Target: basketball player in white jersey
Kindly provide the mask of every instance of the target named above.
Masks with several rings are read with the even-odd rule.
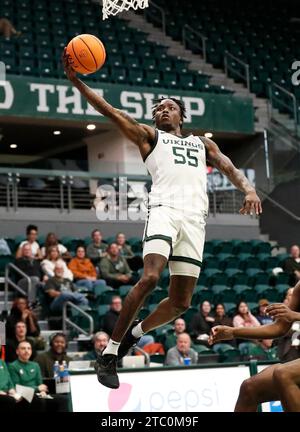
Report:
[[[137,145],[144,162],[152,177],[153,184],[149,196],[149,210],[144,235],[144,272],[142,277],[128,294],[108,345],[99,357],[95,367],[99,382],[110,388],[119,388],[119,381],[116,371],[117,359],[125,355],[131,347],[135,345],[142,335],[174,320],[189,308],[193,292],[200,272],[205,236],[205,223],[208,207],[206,188],[206,159],[228,177],[231,182],[240,190],[245,193],[245,199],[240,214],[262,213],[261,202],[255,191],[246,178],[220,150],[212,140],[191,135],[182,138],[181,131],[185,114],[185,108],[181,101],[169,98],[159,100],[153,110],[154,128],[148,125],[140,124],[125,113],[115,108],[76,77],[76,73],[72,68],[65,52],[63,59],[65,70],[68,78],[94,108],[113,122],[127,138]],[[134,321],[145,300],[155,288],[162,272],[168,263],[170,276],[169,296],[162,300],[154,311],[142,322]]]

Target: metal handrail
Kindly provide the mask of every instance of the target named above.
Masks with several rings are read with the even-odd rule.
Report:
[[[235,74],[242,78],[246,81],[246,86],[249,92],[250,92],[250,69],[249,64],[241,60],[232,54],[228,51],[225,51],[224,62],[224,64],[226,76],[228,76],[228,70],[230,70],[234,71]],[[238,72],[232,68],[229,67],[228,62],[228,57],[230,57],[240,64],[245,67],[246,72],[246,76],[243,75]]]
[[[135,350],[141,353],[145,358],[145,365],[146,367],[150,367],[150,355],[145,351],[141,348],[137,346],[135,346]]]
[[[297,135],[297,125],[298,115],[297,110],[298,112],[298,106],[296,96],[292,93],[287,90],[283,87],[275,83],[270,83],[269,86],[269,95],[271,111],[271,116],[272,118],[273,110],[273,100],[276,99],[278,103],[285,107],[290,108],[290,105],[287,104],[278,98],[274,98],[273,92],[272,91],[272,87],[274,87],[278,89],[282,92],[284,93],[292,99],[293,116],[294,124],[294,128]]]
[[[206,62],[207,59],[206,44],[207,37],[201,33],[193,29],[190,25],[186,24],[183,26],[182,33],[182,39],[184,47],[185,49],[189,48],[187,46],[187,31],[185,30],[188,30],[201,38],[202,44],[202,55],[205,62]]]
[[[272,198],[265,192],[261,189],[257,187],[256,188],[256,189],[259,193],[263,195],[265,199],[269,200],[273,205],[277,207],[289,216],[294,220],[298,222],[300,222],[300,216],[298,216],[289,210],[287,209],[278,202]]]
[[[29,299],[32,287],[32,282],[29,276],[26,274],[15,265],[12,263],[10,263],[6,265],[5,270],[5,283],[4,304],[4,311],[8,311],[8,290],[9,286],[10,286],[23,295],[28,297]],[[10,269],[12,269],[26,279],[28,284],[28,289],[27,293],[19,286],[12,280],[10,279],[9,275]]]
[[[162,20],[162,29],[165,35],[166,33],[166,17],[164,9],[157,5],[157,4],[150,0],[149,2],[149,6],[151,6],[155,9],[156,9],[160,12]],[[151,15],[151,8],[147,8],[145,9],[144,10],[144,16]]]
[[[62,313],[63,322],[62,324],[64,333],[67,329],[67,324],[78,331],[86,336],[92,336],[94,332],[94,323],[92,318],[89,314],[73,303],[69,301],[67,301],[63,306],[63,315]],[[75,323],[68,318],[67,313],[67,307],[69,306],[76,310],[88,319],[90,325],[89,332],[86,331],[80,327]]]

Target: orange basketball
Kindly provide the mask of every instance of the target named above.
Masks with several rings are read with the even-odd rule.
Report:
[[[71,56],[72,62],[71,64],[75,71],[82,74],[90,74],[95,72],[102,67],[105,61],[106,57],[106,53],[105,48],[103,44],[98,38],[93,35],[89,34],[82,34],[75,37],[68,43],[67,48],[67,53]]]

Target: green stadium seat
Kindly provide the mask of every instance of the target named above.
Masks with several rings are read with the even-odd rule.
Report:
[[[143,320],[144,319],[150,314],[150,310],[146,307],[143,307],[139,312],[138,317]]]
[[[208,258],[203,261],[203,268],[205,271],[206,273],[207,269],[219,269],[219,259],[216,257],[210,257],[212,258]]]
[[[159,289],[156,288],[152,293],[149,298],[150,305],[151,304],[158,304],[164,299],[168,296],[168,294],[165,290]]]
[[[234,285],[232,288],[236,293],[237,294],[241,294],[245,291],[253,289],[252,288],[246,285],[236,284],[238,285]]]
[[[200,344],[193,344],[192,347],[198,354],[203,355],[201,354],[207,355],[212,353],[213,351],[213,350],[204,345]]]
[[[244,301],[249,304],[250,303],[254,303],[257,307],[256,301],[257,303],[258,296],[257,292],[253,289],[247,289],[249,290],[245,290],[240,293],[240,301]]]
[[[200,304],[204,301],[209,301],[212,305],[213,303],[214,297],[214,293],[210,290],[204,290],[195,294],[192,298],[192,306],[199,307]]]
[[[243,342],[243,343],[239,345],[239,348],[240,354],[244,359],[245,360],[255,359],[260,360],[267,360],[268,355],[266,351],[260,346],[254,343],[250,342]]]
[[[224,290],[219,294],[218,301],[225,304],[232,303],[237,303],[239,298],[239,297],[233,289],[226,289],[228,290]],[[217,303],[215,302],[214,302],[215,304]]]
[[[258,284],[254,286],[254,289],[260,297],[260,298],[264,297],[264,292],[270,289],[270,286],[266,284]]]
[[[103,287],[98,286],[96,285],[94,289],[94,292],[95,296],[99,298],[100,301],[102,295],[107,292],[113,292],[113,288],[109,286]]]
[[[290,284],[279,284],[274,287],[279,294],[285,295],[290,286],[288,285]]]
[[[99,305],[97,308],[97,310],[98,316],[99,318],[104,316],[109,309],[109,305],[107,304],[103,305]]]

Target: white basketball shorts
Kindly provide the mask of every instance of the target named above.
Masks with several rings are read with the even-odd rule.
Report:
[[[203,251],[205,239],[205,229],[207,213],[203,211],[202,213],[190,213],[162,205],[158,205],[149,209],[143,237],[144,244],[143,251],[143,257],[151,253],[159,254],[165,256],[169,261],[169,265],[170,275],[181,275],[190,276],[198,278],[202,263]]]

